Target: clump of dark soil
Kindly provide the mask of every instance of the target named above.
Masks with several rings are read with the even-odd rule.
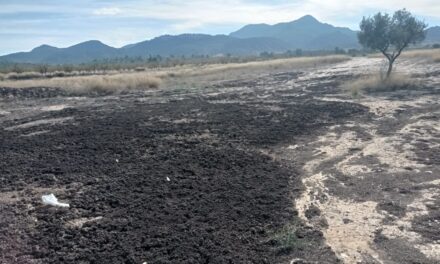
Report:
[[[387,212],[392,215],[396,216],[397,217],[401,217],[405,216],[406,212],[406,208],[402,206],[397,202],[391,201],[383,201],[379,203],[378,202],[377,209],[379,210],[383,210]]]
[[[312,219],[313,218],[321,215],[321,211],[320,210],[317,206],[313,205],[311,206],[305,211],[305,215],[308,219]]]

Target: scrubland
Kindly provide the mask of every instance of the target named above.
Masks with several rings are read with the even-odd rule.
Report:
[[[20,88],[39,87],[60,88],[72,94],[103,93],[117,93],[134,90],[149,90],[165,86],[175,88],[181,87],[188,88],[199,88],[208,83],[243,77],[251,77],[263,73],[304,68],[314,68],[350,60],[351,56],[341,55],[331,55],[327,56],[286,58],[243,62],[206,64],[192,64],[153,68],[141,68],[121,70],[65,71],[57,71],[45,73],[34,72],[10,73],[0,73],[0,87]],[[416,85],[409,76],[397,74],[384,81],[375,74],[370,76],[363,76],[358,79],[342,84],[343,88],[355,95],[365,92],[392,90]],[[411,50],[402,54],[402,59],[417,59],[432,63],[440,63],[440,49],[431,49],[427,50]],[[371,54],[369,58],[381,58],[382,54]]]
[[[15,73],[4,74],[0,76],[0,86],[16,88],[42,87],[59,88],[75,94],[102,92],[117,93],[124,91],[137,90],[149,90],[157,88],[165,82],[171,86],[181,85],[185,86],[185,84],[192,86],[202,85],[207,81],[223,80],[227,78],[241,77],[244,74],[257,74],[261,72],[268,72],[276,70],[284,70],[314,67],[341,62],[351,59],[348,56],[336,55],[331,56],[290,58],[240,63],[217,64],[203,65],[186,65],[162,68],[126,71],[75,72],[67,73],[59,72],[51,73],[46,75],[35,72]]]

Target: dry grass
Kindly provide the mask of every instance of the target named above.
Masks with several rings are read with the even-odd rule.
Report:
[[[427,59],[436,62],[440,62],[440,49],[428,49],[426,50],[414,50],[408,51],[402,54],[402,57],[407,58],[416,58]]]
[[[145,90],[157,88],[166,80],[168,86],[185,87],[185,83],[191,83],[190,86],[198,85],[202,86],[206,83],[218,80],[218,81],[244,77],[244,75],[251,76],[256,76],[262,73],[269,73],[275,71],[290,70],[294,69],[314,67],[346,61],[352,59],[348,56],[335,55],[331,56],[290,58],[240,63],[216,64],[204,65],[185,65],[166,68],[150,69],[143,72],[139,71],[100,74],[84,76],[88,73],[68,73],[76,76],[66,75],[62,75],[62,73],[55,73],[49,77],[45,77],[40,74],[35,72],[23,73],[10,73],[0,77],[0,86],[16,88],[45,87],[61,88],[71,93],[79,94],[96,93],[119,93],[123,91],[138,90]]]
[[[61,77],[75,77],[80,76],[103,75],[107,75],[116,74],[124,72],[128,72],[128,70],[123,70],[119,71],[113,70],[96,70],[94,71],[68,71],[70,72],[62,71],[56,71],[44,73],[36,72],[21,72],[19,73],[15,72],[11,72],[4,74],[0,74],[0,80],[19,80],[40,79],[45,79]]]
[[[119,93],[123,91],[139,90],[154,89],[159,87],[161,83],[161,79],[153,76],[150,76],[144,73],[140,74],[136,73],[121,73],[123,74],[107,75],[99,75],[80,77],[69,77],[45,79],[13,81],[4,81],[0,83],[1,86],[16,88],[45,87],[60,88],[70,93],[75,94],[102,93]]]
[[[400,74],[393,74],[387,79],[383,79],[378,76],[365,76],[353,81],[350,81],[342,85],[342,89],[351,93],[353,97],[357,97],[364,93],[385,92],[389,92],[399,90],[414,90],[420,88],[420,84],[406,75]]]
[[[98,76],[78,77],[59,79],[57,80],[59,84],[57,86],[76,93],[87,93],[91,92],[96,93],[119,93],[123,91],[144,90],[159,88],[161,81],[159,78],[142,74],[116,74],[118,75],[102,76]]]
[[[429,62],[440,63],[440,49],[416,49],[418,50],[413,50],[403,51],[401,58],[412,59],[421,59]],[[373,58],[384,58],[383,54],[376,53],[368,56],[368,57]]]
[[[239,63],[217,64],[198,66],[182,66],[165,69],[157,72],[157,75],[164,79],[165,86],[175,88],[187,87],[192,89],[195,88],[202,88],[210,84],[223,81],[246,78],[250,79],[258,77],[264,74],[289,71],[300,69],[323,66],[347,61],[352,58],[348,56],[335,55],[334,56],[306,57],[270,60]]]
[[[242,63],[234,63],[222,65],[215,65],[202,71],[202,74],[207,74],[218,71],[232,70],[247,69],[245,70],[268,69],[274,69],[289,68],[287,69],[301,68],[316,67],[322,65],[337,63],[349,60],[351,58],[347,56],[335,55],[333,56],[311,57],[290,58],[286,59],[281,59],[265,61],[261,61]]]
[[[244,70],[248,71],[259,70],[269,70],[292,69],[314,67],[346,61],[352,59],[348,56],[338,55],[331,55],[333,56],[310,57],[304,57],[280,59],[239,63],[217,64],[213,64],[200,67],[188,67],[190,68],[183,67],[179,70],[173,72],[173,76],[192,76],[212,74],[227,71],[231,71]]]

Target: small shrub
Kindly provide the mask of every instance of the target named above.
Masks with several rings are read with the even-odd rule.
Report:
[[[282,252],[288,252],[295,249],[298,249],[303,243],[298,237],[296,233],[298,228],[295,224],[289,224],[285,226],[284,226],[280,231],[275,234],[274,233],[273,239],[279,247],[278,250]]]
[[[38,72],[42,74],[43,75],[44,75],[48,72],[49,68],[49,66],[45,64],[39,64],[41,65],[37,65]]]
[[[354,98],[360,98],[361,96],[361,91],[360,93],[359,89],[351,89],[351,96]]]
[[[6,75],[5,79],[14,80],[26,80],[40,78],[44,76],[41,73],[37,72],[19,72],[21,73],[15,72],[11,72]]]
[[[52,72],[49,77],[52,78],[59,77],[57,78],[64,77],[66,76],[65,72],[59,71],[54,71],[56,72]]]

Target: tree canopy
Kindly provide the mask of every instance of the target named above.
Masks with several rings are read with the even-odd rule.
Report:
[[[391,73],[393,64],[397,57],[399,57],[403,50],[412,44],[415,44],[424,40],[426,36],[425,30],[428,26],[424,22],[417,19],[408,11],[405,9],[396,11],[392,16],[386,14],[378,13],[372,17],[364,17],[359,25],[361,30],[358,34],[358,37],[360,44],[367,48],[380,51],[389,61],[389,66],[387,74],[387,78]]]

